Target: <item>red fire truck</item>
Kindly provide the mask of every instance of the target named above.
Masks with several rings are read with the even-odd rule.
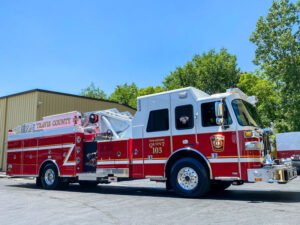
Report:
[[[260,181],[286,183],[297,176],[295,168],[291,166],[290,160],[271,160],[269,153],[272,147],[268,142],[269,132],[259,128],[255,120],[255,97],[249,97],[238,89],[230,89],[225,93],[210,95],[191,87],[169,91],[137,98],[137,111],[134,117],[128,112],[122,113],[114,109],[83,113],[73,112],[45,117],[40,121],[24,124],[10,131],[8,137],[7,164],[7,174],[11,176],[24,177],[36,177],[37,183],[46,189],[54,189],[69,183],[79,183],[84,186],[133,179],[149,178],[153,181],[166,182],[167,189],[172,189],[179,194],[188,197],[201,196],[213,189],[225,189],[232,184],[242,184],[246,182],[256,182]]]

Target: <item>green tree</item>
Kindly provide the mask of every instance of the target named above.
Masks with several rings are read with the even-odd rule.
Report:
[[[107,97],[104,91],[102,90],[98,87],[96,87],[94,83],[91,83],[87,88],[83,89],[82,88],[81,95],[83,96],[99,99],[107,99]]]
[[[138,88],[135,83],[129,84],[126,83],[122,85],[117,85],[117,86],[114,91],[110,96],[109,98],[110,100],[118,102],[118,103],[128,105],[134,108],[136,108],[136,99],[138,95]]]
[[[224,92],[228,88],[236,86],[239,80],[240,71],[237,64],[236,56],[229,54],[227,50],[223,48],[218,52],[211,50],[201,55],[196,55],[182,67],[177,67],[175,71],[171,72],[165,79],[163,83],[167,90],[190,86],[196,87],[205,92],[209,94]]]
[[[164,88],[160,86],[152,87],[154,86],[147,86],[149,87],[139,89],[138,94],[138,96],[141,96],[153,94],[165,91],[165,88]]]
[[[279,106],[278,93],[275,88],[275,85],[269,80],[265,79],[261,76],[254,75],[249,73],[241,74],[239,82],[236,86],[239,88],[249,96],[255,95],[258,101],[256,104],[258,114],[260,118],[261,125],[264,127],[270,126],[270,123],[276,121],[278,118],[278,108]]]
[[[252,34],[250,39],[257,47],[255,54],[255,63],[260,66],[261,74],[276,85],[276,89],[279,93],[280,107],[278,110],[279,118],[276,125],[280,131],[293,131],[300,130],[300,47],[300,22],[299,18],[300,10],[300,0],[296,3],[292,3],[288,0],[281,0],[279,1],[274,1],[266,17],[260,17],[256,25],[256,29]]]

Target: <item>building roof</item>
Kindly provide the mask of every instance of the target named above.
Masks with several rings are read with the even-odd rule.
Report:
[[[136,110],[136,109],[130,106],[125,104],[121,104],[117,102],[109,100],[104,99],[100,99],[89,97],[78,95],[66,93],[54,91],[47,90],[41,89],[32,89],[27,91],[26,91],[8,95],[4,96],[1,96],[0,99],[2,99],[12,97],[29,93],[36,92],[41,92],[45,93],[56,94],[61,95],[74,97],[86,99],[100,101],[105,102],[114,103],[118,104],[123,105],[134,110]]]

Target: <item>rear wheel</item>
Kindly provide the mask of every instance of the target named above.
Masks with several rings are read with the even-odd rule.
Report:
[[[206,170],[202,164],[198,161],[192,158],[184,158],[177,161],[173,166],[171,170],[170,183],[174,191],[178,194],[182,196],[189,197],[197,197],[205,195],[209,190],[210,183],[208,174]]]
[[[41,175],[41,183],[43,188],[48,189],[55,189],[59,187],[60,183],[58,175],[58,172],[56,166],[53,164],[47,164],[43,169]]]

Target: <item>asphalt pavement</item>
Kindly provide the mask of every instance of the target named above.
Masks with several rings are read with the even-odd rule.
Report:
[[[20,225],[28,224],[32,225],[39,224],[67,225],[72,224],[88,225],[95,224],[133,224],[137,225],[152,224],[156,225],[173,224],[185,225],[192,224],[268,224],[272,225],[281,224],[300,224],[300,179],[298,178],[286,185],[261,183],[232,186],[227,190],[221,193],[209,195],[203,198],[188,199],[179,197],[175,193],[164,190],[164,184],[141,180],[122,182],[105,185],[99,185],[95,188],[83,189],[78,185],[74,184],[63,190],[50,191],[37,188],[33,179],[16,179],[0,178],[0,224],[7,225],[11,224]]]

